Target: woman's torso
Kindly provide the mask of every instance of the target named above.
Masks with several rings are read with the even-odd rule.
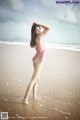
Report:
[[[42,62],[44,57],[45,50],[45,46],[41,36],[40,34],[38,37],[37,35],[35,50],[36,48],[36,53],[34,57],[33,56],[33,61],[36,60],[38,60]]]
[[[33,57],[33,60],[38,60],[42,62],[42,61],[44,57],[45,49],[45,45],[43,44],[37,44],[35,47],[36,51],[36,55]]]

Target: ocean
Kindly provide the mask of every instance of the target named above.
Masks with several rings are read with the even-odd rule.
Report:
[[[80,44],[69,44],[71,43],[67,44],[69,43],[63,44],[58,44],[60,43],[54,44],[45,43],[46,48],[53,49],[61,49],[65,50],[76,51],[80,52]],[[28,42],[9,42],[7,41],[3,42],[5,41],[0,41],[0,43],[4,44],[8,44],[19,45],[29,46],[30,43]]]

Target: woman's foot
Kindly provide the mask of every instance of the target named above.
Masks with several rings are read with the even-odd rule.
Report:
[[[24,99],[22,101],[23,104],[28,104],[28,100]]]

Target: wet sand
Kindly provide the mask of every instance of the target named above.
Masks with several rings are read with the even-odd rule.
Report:
[[[10,120],[60,120],[80,120],[80,52],[69,51],[65,50],[53,49],[46,49],[46,53],[44,61],[38,88],[38,97],[39,97],[43,98],[39,100],[33,100],[32,97],[32,92],[29,98],[29,103],[28,105],[22,104],[22,99],[24,95],[27,86],[31,78],[34,69],[33,68],[32,58],[35,54],[35,50],[27,46],[16,45],[12,45],[0,44],[0,112],[8,112]]]

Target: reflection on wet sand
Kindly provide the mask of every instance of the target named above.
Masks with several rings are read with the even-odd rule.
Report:
[[[9,114],[9,118],[12,119],[13,119],[13,118],[17,120],[18,119],[24,119],[28,120],[32,118],[37,119],[37,120],[40,119],[40,120],[44,119],[51,120],[53,119],[58,120],[58,119],[62,120],[66,119],[73,120],[79,120],[80,115],[79,114],[80,107],[78,103],[77,104],[77,100],[76,102],[72,102],[70,99],[70,101],[66,99],[61,100],[58,98],[54,98],[50,96],[42,96],[42,99],[38,100],[33,100],[30,96],[30,103],[27,105],[24,104],[20,101],[22,101],[22,97],[20,96],[12,96],[14,97],[8,96],[0,96],[0,112],[5,111],[7,111]],[[7,99],[7,101],[4,100]]]

